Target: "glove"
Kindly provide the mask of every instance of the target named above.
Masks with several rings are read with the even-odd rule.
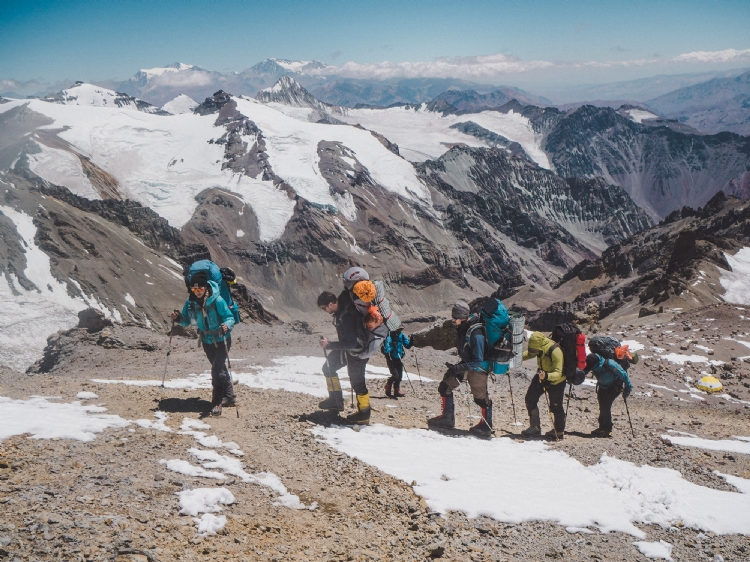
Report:
[[[631,389],[626,389],[628,388],[624,389],[622,393],[623,399],[627,399],[630,395],[631,393]]]
[[[171,315],[171,319],[173,323],[180,323],[182,319],[182,315],[180,311],[174,309]]]
[[[229,328],[227,325],[223,324],[221,324],[220,329],[222,333],[223,334],[227,334],[225,333],[229,332]]]
[[[446,363],[447,368],[446,375],[455,376],[459,381],[463,381],[463,374],[466,370],[464,363],[454,364]]]

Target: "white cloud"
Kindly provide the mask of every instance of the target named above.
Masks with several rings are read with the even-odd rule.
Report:
[[[750,61],[750,49],[740,50],[730,49],[719,51],[697,51],[684,54],[678,56],[673,59],[676,62],[701,63],[714,63],[741,62]]]

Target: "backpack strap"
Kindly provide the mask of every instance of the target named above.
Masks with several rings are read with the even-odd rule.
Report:
[[[551,356],[554,351],[555,350],[559,348],[559,346],[556,342],[554,345],[550,347],[550,348],[545,354],[546,356],[551,357]]]

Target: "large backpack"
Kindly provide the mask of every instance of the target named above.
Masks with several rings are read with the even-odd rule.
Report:
[[[575,385],[582,384],[584,378],[578,375],[577,370],[585,368],[585,336],[575,324],[571,323],[563,323],[555,327],[552,332],[550,338],[557,344],[549,350],[550,355],[555,347],[559,347],[563,353],[563,374],[569,383]]]
[[[611,359],[617,362],[621,367],[627,371],[629,369],[632,356],[629,351],[628,346],[622,346],[621,342],[612,336],[593,336],[589,342],[589,348],[592,353],[595,353],[606,359]]]
[[[193,263],[187,270],[184,276],[186,285],[189,291],[192,284],[192,277],[197,273],[202,271],[206,272],[208,280],[215,282],[219,288],[221,297],[226,303],[233,315],[235,323],[239,323],[241,320],[237,303],[232,298],[229,285],[236,283],[236,276],[230,268],[219,268],[216,264],[209,260],[201,260]]]
[[[482,328],[484,332],[487,346],[486,359],[499,363],[510,363],[514,357],[512,341],[509,326],[509,313],[503,302],[498,299],[491,298],[485,303],[480,314],[481,323],[471,327],[467,334],[467,343],[475,329]]]

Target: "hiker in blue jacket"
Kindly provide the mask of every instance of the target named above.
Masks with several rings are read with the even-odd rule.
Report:
[[[231,329],[234,324],[234,316],[222,297],[218,285],[208,279],[206,272],[200,271],[192,276],[190,283],[191,294],[184,304],[182,312],[174,311],[171,316],[173,322],[177,322],[183,326],[196,325],[205,354],[212,366],[211,371],[213,390],[211,415],[221,415],[222,407],[235,407],[235,395],[231,379],[226,366],[228,352],[231,347]]]
[[[613,424],[611,414],[611,408],[614,401],[621,392],[625,400],[632,391],[632,385],[626,370],[616,361],[612,359],[607,359],[595,353],[587,355],[585,373],[592,372],[597,381],[597,396],[600,412],[598,420],[600,426],[591,432],[592,437],[611,437]]]
[[[393,332],[390,332],[383,342],[381,350],[385,357],[391,376],[387,381],[384,388],[386,396],[391,397],[398,398],[406,396],[400,390],[404,367],[402,361],[405,351],[403,350],[412,348],[412,340],[399,329]]]

